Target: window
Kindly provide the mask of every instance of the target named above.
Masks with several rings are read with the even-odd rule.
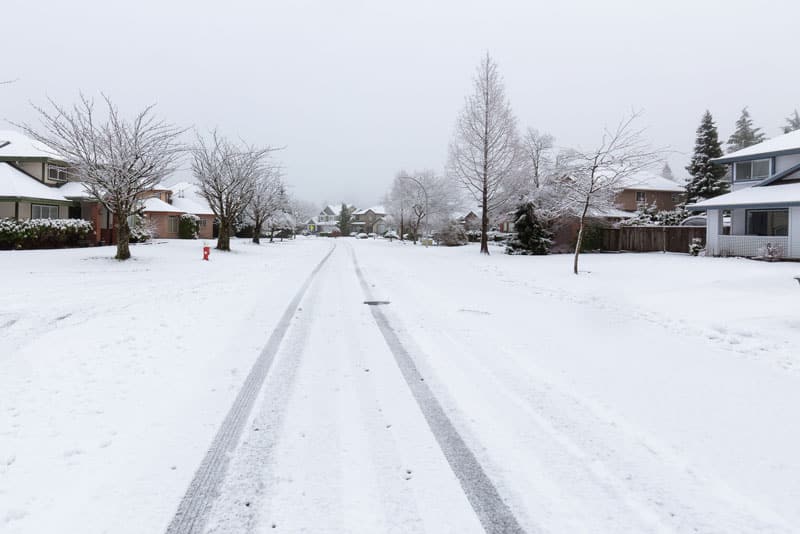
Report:
[[[55,219],[59,218],[59,210],[58,206],[32,204],[31,209],[31,219]]]
[[[645,192],[641,191],[636,191],[635,194],[636,202],[638,203],[647,201],[646,200],[646,196]]]
[[[65,169],[57,167],[50,166],[48,170],[48,176],[51,181],[62,182],[67,182],[67,174]]]
[[[176,216],[169,216],[168,221],[168,231],[171,233],[178,233],[179,229],[178,217]]]
[[[747,210],[746,215],[747,235],[764,236],[788,236],[788,209],[776,209],[774,210]]]
[[[206,227],[208,222],[207,219],[200,218],[198,222],[199,223],[199,227]]]
[[[739,162],[735,163],[734,168],[734,180],[739,181],[762,180],[770,176],[770,159],[763,159],[758,160]]]

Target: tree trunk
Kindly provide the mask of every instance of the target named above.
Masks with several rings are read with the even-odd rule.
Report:
[[[488,242],[488,235],[487,237],[489,219],[488,214],[488,201],[486,188],[484,187],[482,198],[482,208],[481,231],[481,236],[480,253],[489,255]]]
[[[270,243],[273,243],[274,241],[274,227],[270,228]]]
[[[400,240],[404,242],[404,218],[403,211],[401,208],[400,229]]]
[[[262,224],[260,223],[256,223],[253,229],[253,231],[252,242],[256,244],[260,244],[260,236],[262,228]]]
[[[117,217],[116,225],[117,237],[117,250],[115,259],[120,260],[126,260],[131,257],[129,245],[130,239],[130,228],[128,222],[127,217]]]
[[[229,221],[224,219],[220,220],[219,231],[216,249],[223,251],[230,251],[230,245],[231,225]]]
[[[588,211],[588,201],[585,205],[580,218],[579,231],[577,236],[576,247],[574,257],[573,268],[573,272],[576,276],[579,273],[578,268],[578,264],[580,251],[582,247],[582,244],[584,229],[586,215]]]

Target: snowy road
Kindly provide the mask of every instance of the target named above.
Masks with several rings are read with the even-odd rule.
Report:
[[[209,264],[198,262],[192,244],[180,243],[137,249],[138,261],[124,265],[99,260],[88,251],[58,251],[61,268],[53,272],[40,261],[44,253],[10,254],[0,266],[6,296],[0,323],[5,332],[0,369],[0,532],[163,532],[172,521],[171,532],[536,532],[796,532],[800,530],[800,375],[796,352],[796,286],[783,293],[794,267],[660,255],[587,256],[583,261],[592,274],[570,276],[567,258],[480,257],[475,249],[428,249],[384,241],[309,239],[267,247],[244,247]],[[689,286],[696,298],[708,286],[722,307],[746,297],[753,311],[731,308],[725,331],[684,304]],[[155,308],[147,293],[116,294],[119,278],[164,296]],[[72,287],[66,282],[86,275],[105,292]],[[770,336],[748,335],[742,325],[762,321]],[[112,328],[121,323],[148,335],[117,337]],[[642,271],[662,277],[659,287],[631,274]],[[663,293],[680,302],[662,311]],[[40,306],[51,293],[59,295],[53,307]],[[255,287],[243,273],[259,272]],[[370,307],[364,300],[389,302]]]

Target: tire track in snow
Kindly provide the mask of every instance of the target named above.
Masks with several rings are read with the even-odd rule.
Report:
[[[413,360],[379,306],[372,305],[370,309],[375,320],[430,428],[443,453],[486,532],[492,534],[509,534],[525,532],[509,507],[499,494],[496,488],[472,452],[462,438],[418,370]],[[351,249],[351,253],[357,275],[366,299],[372,301],[373,297],[356,258],[355,251]]]
[[[297,310],[299,304],[312,282],[337,247],[334,243],[329,251],[315,267],[287,307],[274,329],[261,353],[251,369],[231,408],[222,423],[206,455],[203,459],[179,505],[176,513],[166,530],[167,534],[197,533],[202,531],[227,470],[231,454],[237,445],[247,420],[276,354]]]

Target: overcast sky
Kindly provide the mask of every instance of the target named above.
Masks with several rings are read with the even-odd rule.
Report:
[[[708,107],[726,140],[742,107],[748,105],[755,123],[771,137],[779,134],[785,117],[800,106],[797,30],[800,1],[665,1],[415,1],[197,1],[3,0],[0,10],[0,79],[18,79],[15,84],[0,86],[0,119],[31,122],[35,117],[27,102],[42,103],[48,95],[61,103],[73,103],[80,90],[93,96],[105,91],[124,110],[132,112],[152,103],[170,121],[204,130],[216,127],[224,134],[258,144],[286,145],[280,156],[296,196],[315,202],[344,200],[362,206],[379,202],[398,169],[443,168],[453,127],[481,55],[488,50],[499,66],[521,128],[532,126],[555,135],[558,146],[592,146],[606,125],[613,124],[632,109],[644,110],[643,123],[653,144],[675,149],[669,160],[676,174],[684,174],[702,112]]]

